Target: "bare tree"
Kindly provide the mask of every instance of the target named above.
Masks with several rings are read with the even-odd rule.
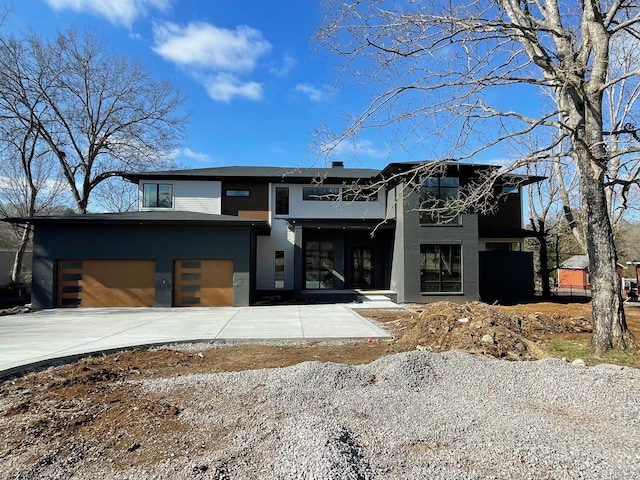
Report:
[[[137,185],[127,182],[120,178],[113,177],[102,182],[94,189],[94,198],[96,205],[100,208],[110,212],[125,212],[137,209],[138,201],[138,190]]]
[[[557,210],[559,205],[558,198],[558,187],[552,172],[554,164],[550,162],[541,162],[540,164],[527,164],[527,174],[546,177],[545,181],[534,183],[528,188],[528,203],[530,227],[535,234],[535,238],[538,243],[537,254],[537,272],[540,283],[543,298],[549,298],[551,294],[550,278],[552,270],[558,263],[558,258],[555,266],[549,265],[549,237],[558,233],[561,216]]]
[[[368,106],[355,116],[333,144],[373,127],[395,126],[399,141],[415,138],[450,140],[449,145],[441,145],[440,156],[456,160],[474,159],[482,152],[496,152],[498,147],[535,132],[538,138],[548,138],[547,143],[529,153],[525,160],[534,164],[556,156],[559,144],[569,146],[565,154],[575,166],[579,181],[582,209],[589,221],[585,223],[585,241],[590,263],[594,331],[592,341],[597,354],[609,349],[636,348],[636,342],[627,327],[621,296],[621,283],[616,271],[617,260],[606,188],[607,182],[620,183],[618,178],[608,178],[609,165],[619,160],[634,166],[640,145],[637,140],[638,128],[634,123],[605,128],[604,94],[622,83],[637,85],[639,71],[619,61],[620,69],[612,68],[612,42],[626,46],[631,55],[638,47],[640,12],[639,8],[622,0],[589,1],[572,3],[555,0],[529,0],[404,2],[327,0],[325,23],[318,33],[318,38],[346,61],[346,72],[354,72],[360,82],[371,86],[375,92]],[[504,101],[514,88],[520,98],[528,95],[536,99],[536,105]],[[619,135],[618,151],[606,149],[609,137]],[[504,167],[505,171],[522,166],[522,161]],[[548,102],[540,91],[550,92]],[[629,180],[630,186],[637,182],[636,177]]]
[[[167,168],[172,164],[169,152],[174,151],[182,135],[186,117],[182,109],[184,99],[174,85],[166,81],[155,81],[140,64],[109,52],[103,43],[91,34],[79,35],[74,29],[58,34],[54,40],[48,41],[34,34],[21,38],[8,37],[0,40],[0,83],[14,89],[10,94],[24,105],[35,109],[31,114],[37,121],[36,127],[39,138],[57,158],[68,187],[80,213],[86,213],[91,193],[100,183],[125,171]]]
[[[64,184],[55,172],[59,171],[55,157],[38,147],[38,139],[37,132],[33,126],[18,124],[5,120],[0,126],[0,138],[3,160],[0,164],[0,214],[5,217],[13,216],[30,217],[61,209],[64,204]],[[25,251],[31,239],[32,227],[28,224],[13,226],[18,242],[11,272],[11,282],[19,283]]]
[[[640,98],[640,84],[633,77],[620,79],[617,83],[611,84],[603,93],[603,123],[605,148],[611,158],[606,165],[605,182],[604,186],[612,229],[615,236],[626,223],[625,218],[636,214],[639,208],[637,182],[640,166],[635,155],[626,154],[630,147],[633,152],[639,139],[634,127],[637,123],[637,103]],[[578,173],[576,164],[569,159],[563,157],[570,149],[559,150],[559,156],[554,162],[554,169],[550,174],[558,187],[561,201],[567,216],[566,220],[576,241],[586,254],[585,217],[581,209],[582,199],[576,182]],[[635,54],[636,42],[629,42],[628,37],[614,35],[611,39],[611,51],[608,78],[615,77],[638,70],[640,66],[640,58]]]

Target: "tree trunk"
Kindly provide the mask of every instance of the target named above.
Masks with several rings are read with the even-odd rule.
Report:
[[[587,251],[589,259],[589,269],[592,293],[592,312],[593,330],[592,343],[598,355],[609,349],[625,350],[637,347],[636,341],[627,326],[623,305],[621,290],[621,279],[617,270],[617,258],[609,216],[603,182],[589,177],[587,169],[581,169],[583,196],[583,207],[586,211]]]
[[[538,219],[537,226],[532,218],[531,219],[531,224],[534,231],[536,240],[539,242],[538,261],[538,266],[537,273],[540,279],[542,298],[547,299],[551,298],[550,277],[549,279],[550,271],[548,261],[548,254],[547,233],[544,219]]]
[[[27,224],[25,227],[21,238],[19,247],[15,254],[14,261],[12,268],[11,275],[11,281],[13,284],[17,284],[20,282],[20,278],[25,251],[30,239],[31,230],[32,228],[30,224]]]
[[[546,237],[546,235],[538,237],[540,244],[540,255],[539,253],[540,269],[539,271],[541,279],[542,298],[547,299],[551,298],[551,293],[548,262],[548,248]]]

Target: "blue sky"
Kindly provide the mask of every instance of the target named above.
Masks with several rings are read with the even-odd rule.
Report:
[[[32,30],[47,38],[69,27],[94,30],[117,53],[140,60],[155,77],[175,81],[188,98],[188,107],[192,113],[184,146],[177,156],[179,165],[194,168],[229,165],[311,166],[322,163],[310,149],[313,131],[325,123],[336,130],[343,126],[344,111],[354,112],[363,105],[365,92],[353,85],[341,84],[339,89],[334,88],[337,78],[334,65],[338,60],[326,52],[317,53],[312,37],[322,18],[320,1],[302,0],[2,0],[9,11],[2,31],[18,34]],[[355,158],[345,145],[332,159],[345,161],[346,166],[380,168],[391,160],[414,160],[420,158],[389,157],[381,141],[362,139]]]

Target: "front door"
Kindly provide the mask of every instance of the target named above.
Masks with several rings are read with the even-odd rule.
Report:
[[[355,288],[372,288],[374,284],[373,273],[373,250],[369,247],[353,247],[351,250],[351,272],[352,286]]]

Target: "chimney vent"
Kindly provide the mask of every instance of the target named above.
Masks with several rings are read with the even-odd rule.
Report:
[[[332,168],[343,168],[344,166],[344,162],[342,161],[333,161],[332,164]]]

